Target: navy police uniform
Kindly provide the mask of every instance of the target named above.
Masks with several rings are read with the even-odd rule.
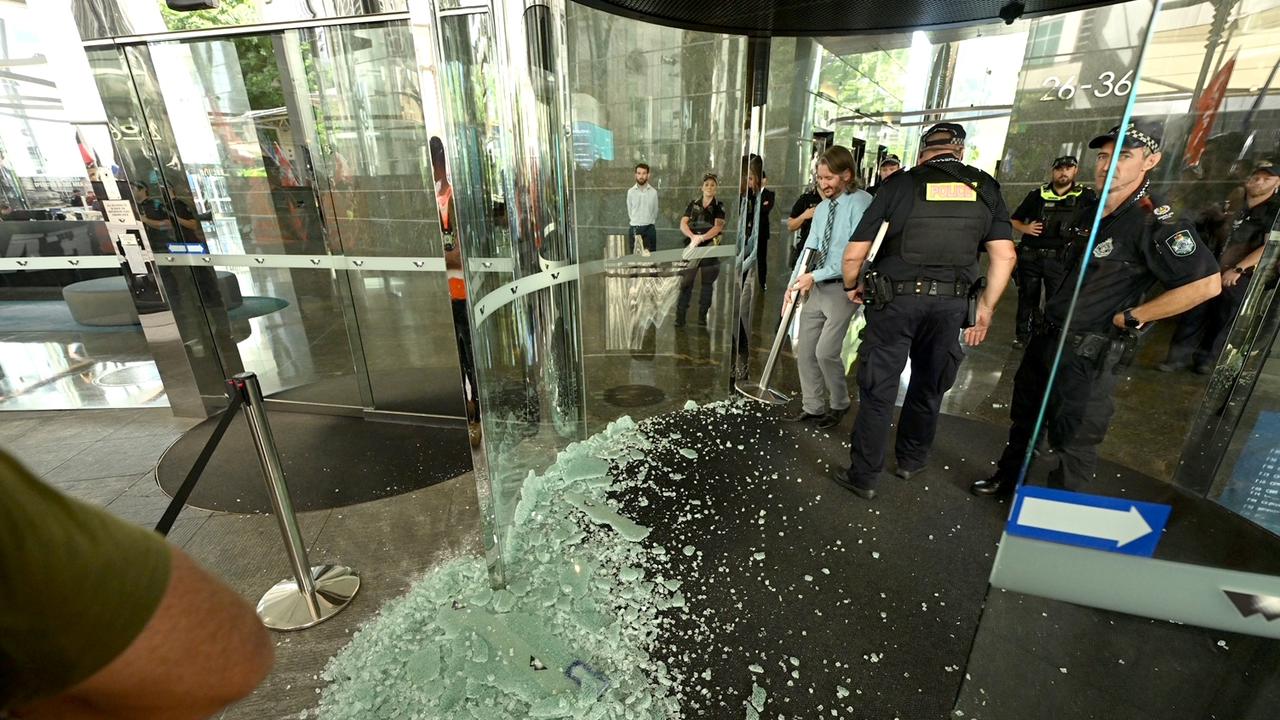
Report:
[[[1113,212],[1102,219],[1089,257],[1083,257],[1098,200],[1080,207],[1069,253],[1071,276],[1077,275],[1081,264],[1087,262],[1083,284],[1072,313],[1073,283],[1064,283],[1045,305],[1045,321],[1031,338],[1016,374],[1010,410],[1012,425],[994,477],[975,483],[971,490],[982,495],[1012,491],[1024,461],[1046,391],[1049,397],[1044,427],[1049,448],[1059,460],[1047,478],[1051,487],[1075,489],[1092,479],[1097,460],[1097,447],[1103,440],[1114,411],[1113,393],[1118,382],[1117,373],[1132,360],[1137,340],[1136,332],[1115,328],[1114,316],[1142,303],[1144,296],[1157,282],[1170,289],[1186,285],[1217,273],[1217,263],[1212,253],[1200,240],[1191,222],[1175,218],[1168,207],[1148,196],[1145,184]],[[1067,336],[1054,385],[1047,386],[1061,335]],[[1118,128],[1090,143],[1093,148],[1115,139]],[[1157,149],[1159,140],[1143,134]]]
[[[700,276],[701,280],[698,315],[698,323],[705,326],[714,295],[714,286],[720,271],[720,259],[715,257],[701,259],[682,272],[677,299],[675,326],[683,326],[691,303],[693,286]],[[727,215],[723,203],[718,199],[713,199],[710,205],[703,205],[701,198],[696,198],[688,204],[683,214],[689,221],[689,228],[696,234],[704,235],[712,230],[717,220],[724,220]],[[711,240],[714,245],[720,245],[721,235]],[[691,243],[687,237],[682,240],[685,248]]]
[[[1095,201],[1096,196],[1091,189],[1077,184],[1059,195],[1050,183],[1029,192],[1012,214],[1012,219],[1025,223],[1040,221],[1044,225],[1040,236],[1023,234],[1018,246],[1018,261],[1016,274],[1018,281],[1018,303],[1016,319],[1016,333],[1019,342],[1025,342],[1042,315],[1042,298],[1052,297],[1067,277],[1066,255],[1068,240],[1067,231],[1080,206]],[[1077,160],[1070,155],[1055,159],[1054,168],[1077,165]]]
[[[1161,370],[1175,370],[1190,366],[1200,373],[1208,373],[1224,347],[1232,324],[1243,303],[1256,268],[1243,269],[1238,266],[1247,256],[1264,244],[1280,213],[1280,195],[1273,194],[1271,198],[1252,207],[1244,206],[1232,217],[1230,233],[1223,247],[1220,262],[1220,271],[1240,273],[1243,277],[1233,285],[1223,287],[1222,293],[1204,306],[1195,308],[1181,316],[1171,342],[1167,360],[1159,366]],[[1280,175],[1280,169],[1268,161],[1261,164],[1254,170]]]
[[[872,242],[883,220],[890,227],[864,281],[867,297],[866,324],[859,349],[857,376],[860,403],[851,438],[851,467],[835,480],[864,493],[873,489],[884,464],[892,415],[902,372],[909,358],[912,366],[911,379],[900,416],[895,448],[899,474],[922,470],[933,442],[942,397],[953,385],[964,354],[959,338],[966,319],[969,292],[980,275],[978,253],[986,242],[1012,239],[1012,226],[996,180],[948,153],[887,177],[855,231],[851,242]],[[943,130],[953,133],[951,137],[931,144],[959,144],[965,136],[962,127],[947,123],[930,128],[925,138]]]

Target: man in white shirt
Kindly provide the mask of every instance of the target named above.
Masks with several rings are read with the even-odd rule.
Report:
[[[638,236],[642,238],[643,245],[650,253],[657,250],[656,222],[658,213],[658,196],[656,191],[649,183],[650,167],[645,163],[638,163],[635,167],[635,185],[627,192],[627,206],[629,217],[629,237],[633,240]]]

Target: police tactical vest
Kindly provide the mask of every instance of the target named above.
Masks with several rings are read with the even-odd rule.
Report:
[[[890,245],[889,252],[895,251],[910,264],[930,266],[970,267],[975,263],[980,246],[990,228],[992,214],[974,186],[980,187],[984,180],[981,172],[955,161],[944,161],[974,184],[968,184],[926,163],[909,170],[915,185],[916,194],[910,214],[897,243]]]
[[[1084,186],[1076,185],[1062,195],[1055,194],[1051,185],[1042,185],[1040,189],[1040,196],[1043,202],[1042,221],[1044,225],[1040,238],[1044,241],[1052,241],[1065,239],[1064,229],[1070,226],[1071,222],[1075,215],[1081,196],[1085,190]]]

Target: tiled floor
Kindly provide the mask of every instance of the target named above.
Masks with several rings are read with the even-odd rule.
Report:
[[[316,703],[320,672],[329,658],[345,645],[354,629],[374,615],[382,604],[404,592],[418,575],[444,559],[479,552],[480,541],[474,482],[469,474],[413,493],[357,506],[300,514],[299,519],[312,563],[341,563],[355,568],[363,578],[361,591],[346,612],[321,625],[301,632],[277,634],[277,666],[255,694],[226,710],[221,720],[271,720],[295,718]],[[176,419],[165,409],[0,413],[0,446],[61,491],[103,507],[130,522],[153,527],[170,501],[156,484],[153,470],[162,453],[195,421]],[[186,508],[168,538],[254,604],[265,590],[289,573],[276,522],[270,516],[229,514]]]

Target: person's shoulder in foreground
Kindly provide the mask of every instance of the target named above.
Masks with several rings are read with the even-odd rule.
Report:
[[[0,717],[29,719],[118,718],[131,720],[205,718],[252,691],[271,667],[272,644],[250,605],[155,533],[123,521],[98,508],[64,496],[39,481],[5,453],[0,455],[0,587],[0,688]]]

